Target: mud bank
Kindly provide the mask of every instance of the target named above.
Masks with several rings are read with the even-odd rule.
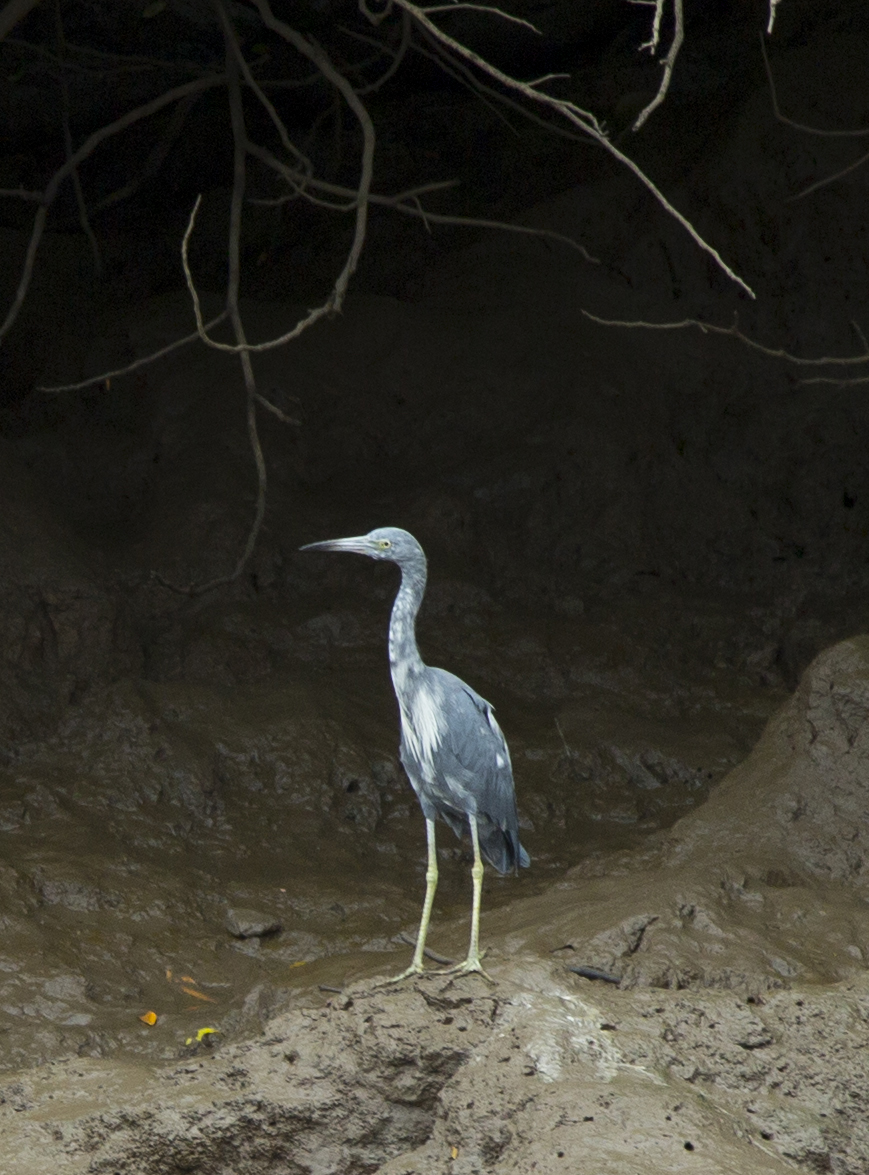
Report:
[[[858,1175],[869,1160],[865,1051],[869,1044],[869,913],[865,891],[866,783],[869,772],[869,637],[859,637],[826,651],[811,665],[797,692],[771,721],[751,756],[717,788],[711,800],[639,852],[596,855],[545,892],[491,912],[483,920],[494,987],[477,977],[427,976],[411,984],[373,988],[369,978],[351,984],[324,1005],[270,1018],[254,1039],[190,1046],[179,1061],[155,1068],[113,1060],[61,1060],[3,1080],[0,1141],[10,1175],[52,1172],[208,1173],[313,1172],[566,1171],[589,1163],[602,1172],[660,1171],[781,1172],[799,1166]],[[466,927],[459,920],[434,930],[439,949],[460,950]],[[571,972],[578,965],[619,978],[618,986]],[[368,972],[395,968],[396,958],[371,959]]]

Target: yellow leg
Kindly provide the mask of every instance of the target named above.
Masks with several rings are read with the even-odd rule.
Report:
[[[474,853],[474,864],[472,868],[473,896],[470,941],[468,955],[465,961],[449,970],[453,973],[477,972],[490,982],[494,982],[482,967],[479,949],[479,921],[481,902],[482,883],[484,870],[480,849],[476,817],[470,814],[469,821]]]
[[[438,881],[435,826],[434,821],[426,819],[428,854],[426,877],[426,890],[422,914],[412,964],[399,975],[382,982],[389,983],[397,982],[415,974],[423,973],[425,969],[423,963],[424,951],[432,908]]]

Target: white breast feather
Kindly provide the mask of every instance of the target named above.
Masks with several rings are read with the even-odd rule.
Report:
[[[405,736],[412,752],[428,774],[432,774],[434,769],[433,755],[439,745],[443,731],[443,720],[434,693],[425,685],[421,685],[414,699],[412,717],[402,709],[402,716]]]

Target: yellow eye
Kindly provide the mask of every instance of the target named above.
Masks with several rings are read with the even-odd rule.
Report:
[[[380,539],[377,544],[380,549],[387,549],[391,547],[391,541],[386,539]]]

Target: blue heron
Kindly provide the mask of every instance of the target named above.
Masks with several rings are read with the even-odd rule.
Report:
[[[527,867],[531,862],[519,839],[518,817],[509,749],[489,703],[453,673],[424,665],[416,642],[415,623],[425,589],[427,574],[426,556],[417,540],[405,530],[388,527],[373,530],[367,535],[310,544],[300,549],[357,553],[398,564],[403,577],[391,613],[388,641],[391,674],[401,716],[400,758],[426,819],[428,855],[425,898],[412,964],[394,980],[423,972],[424,949],[438,878],[435,821],[439,815],[459,837],[468,825],[474,852],[471,933],[468,957],[451,971],[484,973],[479,950],[479,922],[484,858],[501,874]]]

